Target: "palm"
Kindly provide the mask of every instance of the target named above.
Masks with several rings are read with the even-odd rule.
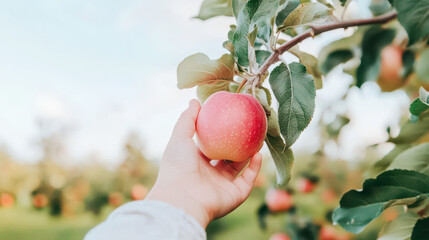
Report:
[[[249,167],[242,171],[249,161],[238,163],[228,163],[225,161],[212,161],[204,156],[196,145],[193,139],[195,132],[195,123],[200,107],[198,101],[192,101],[188,110],[183,113],[176,125],[169,143],[164,153],[160,168],[160,174],[159,179],[163,179],[174,186],[185,186],[183,190],[190,200],[206,211],[210,218],[218,218],[228,213],[240,205],[249,196],[261,164],[261,154],[255,154],[250,162]]]

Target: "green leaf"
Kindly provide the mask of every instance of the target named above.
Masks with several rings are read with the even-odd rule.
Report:
[[[274,109],[270,108],[271,114],[272,115],[267,116],[267,123],[268,125],[267,130],[267,134],[273,137],[281,137],[280,127],[278,121],[278,116]],[[281,150],[283,151],[285,148],[284,146]]]
[[[231,0],[204,0],[200,8],[199,14],[194,18],[202,19],[200,20],[205,20],[218,16],[232,16],[232,5]]]
[[[279,104],[278,112],[279,116],[279,122],[281,133],[285,140],[287,148],[291,147],[301,133],[309,124],[313,115],[315,106],[315,95],[316,97],[314,82],[311,76],[306,71],[306,67],[299,63],[295,62],[288,65],[287,67],[283,62],[273,70],[270,75],[269,81],[274,94]]]
[[[286,149],[286,146],[281,136],[280,129],[278,122],[277,114],[274,109],[270,108],[271,115],[267,116],[268,123],[267,134],[265,140],[275,164],[276,168],[276,175],[277,179],[276,183],[278,188],[285,188],[291,177],[291,170],[293,165],[294,159],[293,153],[290,148]]]
[[[354,57],[353,52],[350,50],[344,49],[342,50],[337,50],[330,53],[329,54],[326,59],[321,66],[321,71],[325,74],[329,73],[329,72],[337,66],[348,61]]]
[[[232,0],[232,4],[233,14],[235,18],[238,18],[238,15],[241,10],[244,6],[246,4],[247,0]]]
[[[350,119],[345,116],[339,115],[337,115],[334,121],[326,126],[326,129],[328,133],[331,137],[337,137],[339,134],[342,128],[350,122]]]
[[[268,147],[275,164],[276,168],[276,173],[277,179],[276,183],[277,187],[281,188],[285,188],[291,177],[291,171],[293,164],[294,160],[293,151],[289,148],[285,149],[285,145],[282,138],[280,136],[276,137],[267,134],[265,141]]]
[[[420,216],[416,213],[412,212],[409,212],[402,214],[392,221],[385,225],[381,231],[377,240],[408,240],[410,239],[413,228],[419,217]]]
[[[429,47],[422,52],[420,57],[416,62],[414,67],[417,75],[423,82],[429,83]]]
[[[318,2],[323,4],[329,8],[334,9],[334,6],[328,1],[330,0],[317,0]]]
[[[272,29],[274,29],[275,16],[274,16],[270,19],[266,20],[266,23],[262,25],[257,35],[260,40],[261,38],[264,42],[269,43],[270,43],[271,38],[272,34]],[[275,39],[274,37],[273,40]]]
[[[414,66],[415,59],[415,55],[413,51],[409,50],[407,50],[403,53],[402,58],[403,67],[401,73],[401,77],[405,79],[406,78],[412,73]]]
[[[202,103],[206,101],[206,99],[214,93],[220,91],[229,91],[229,83],[227,82],[220,82],[213,84],[209,84],[199,85],[197,88],[197,95],[199,99]]]
[[[346,62],[354,57],[354,49],[358,47],[361,44],[364,33],[365,27],[360,27],[352,36],[345,38],[340,39],[331,43],[323,48],[320,52],[318,58],[322,73],[325,74],[329,73],[331,70],[340,64]]]
[[[371,170],[371,172],[377,174],[382,171],[383,171],[389,167],[394,160],[399,154],[413,146],[412,144],[399,144],[395,146],[395,148],[386,155],[380,160],[376,162]]]
[[[266,88],[261,86],[261,89],[264,91],[267,98],[267,102],[270,107],[272,102],[272,97],[270,92],[269,89]]]
[[[367,81],[375,81],[378,77],[380,69],[381,59],[381,52],[383,48],[390,44],[395,36],[395,30],[391,29],[383,29],[379,26],[374,26],[369,29],[365,34],[362,41],[362,52],[361,63],[356,72],[357,81],[356,86],[360,87]]]
[[[424,112],[429,109],[429,92],[427,92],[422,86],[419,90],[419,97],[413,101],[411,105],[409,110],[411,114],[418,117],[419,116]]]
[[[429,235],[429,218],[425,218],[423,219],[419,219],[415,225],[412,232],[411,239],[412,240],[418,240],[427,239],[427,238]]]
[[[290,13],[283,23],[279,28],[279,31],[288,28],[299,26],[310,23],[316,21],[324,19],[332,14],[332,10],[325,5],[321,3],[317,2],[312,2],[306,3],[301,4],[295,9]]]
[[[257,212],[258,218],[258,222],[261,229],[264,230],[267,228],[266,219],[267,216],[271,213],[267,205],[264,203],[258,208]]]
[[[352,190],[344,194],[340,202],[340,207],[335,210],[333,216],[334,224],[338,224],[348,231],[354,233],[359,233],[374,219],[380,215],[383,211],[389,207],[397,205],[412,205],[420,202],[429,196],[429,176],[413,171],[397,169],[383,172],[375,179],[369,179],[364,182],[362,191]]]
[[[371,2],[370,9],[373,14],[373,15],[377,16],[385,13],[392,9],[392,5],[386,0],[372,0]]]
[[[422,137],[429,132],[429,114],[423,113],[419,121],[414,123],[410,121],[404,124],[401,128],[400,132],[398,136],[394,138],[391,138],[387,141],[397,144],[408,143],[412,143],[417,141]]]
[[[267,24],[269,24],[271,18],[274,16],[280,0],[249,0],[244,6],[241,10],[238,15],[237,24],[237,28],[234,34],[233,43],[235,50],[236,55],[238,59],[238,63],[243,66],[249,66],[248,55],[248,41],[247,37],[249,32],[253,31],[255,25],[260,29],[266,27]]]
[[[264,88],[266,89],[260,88],[256,88],[255,91],[255,96],[261,105],[262,105],[266,112],[269,112],[271,108],[270,109],[271,101],[271,95],[268,90],[268,89]]]
[[[256,50],[255,52],[256,56],[256,60],[259,65],[262,65],[268,58],[271,54],[269,51],[263,50]]]
[[[340,0],[341,4],[341,6],[345,6],[345,4],[346,4],[348,0]]]
[[[288,0],[290,1],[286,1],[286,3],[281,7],[283,7],[282,10],[279,11],[276,17],[276,18],[275,22],[277,26],[281,26],[285,20],[293,10],[294,10],[299,6],[300,2],[299,0]]]
[[[400,0],[398,1],[394,1],[394,5],[398,13],[398,19],[401,24],[407,32],[409,37],[409,46],[419,41],[427,38],[429,34],[429,0]]]
[[[234,60],[231,55],[225,54],[220,58],[216,60],[212,60],[208,58],[208,56],[202,53],[197,53],[186,58],[178,65],[177,72],[177,79],[178,83],[177,85],[179,89],[190,88],[198,85],[207,84],[211,84],[221,82],[230,82],[233,80],[234,72]]]
[[[227,50],[233,55],[234,53],[234,48],[232,42],[228,40],[229,41],[225,41],[223,44],[223,47]]]
[[[294,47],[289,50],[289,52],[290,52],[296,56],[299,60],[301,64],[303,64],[306,68],[308,73],[312,75],[314,80],[314,82],[316,89],[321,89],[323,86],[322,75],[320,71],[319,72],[318,61],[313,55],[300,51],[298,47]]]
[[[252,32],[248,34],[248,51],[249,69],[251,70],[255,70],[259,68],[259,67],[256,60],[255,47],[255,43],[258,31],[258,27],[255,27],[255,28]]]
[[[228,33],[228,40],[232,42],[233,41],[233,37],[236,30],[236,25],[230,25],[230,29]]]
[[[395,158],[391,164],[388,169],[404,169],[417,171],[425,174],[429,176],[429,143],[425,143],[412,147],[406,150],[401,153]]]

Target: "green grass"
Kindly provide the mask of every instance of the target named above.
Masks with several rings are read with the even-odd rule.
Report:
[[[254,239],[261,240],[268,239],[275,232],[283,231],[284,223],[284,215],[270,216],[267,219],[268,230],[261,230],[258,224],[257,213],[258,208],[263,201],[263,192],[255,189],[250,198],[236,210],[223,218],[212,222],[207,230],[209,240],[225,240],[248,239]]]
[[[67,218],[63,217],[52,217],[45,211],[40,211],[33,209],[15,207],[8,209],[0,209],[0,240],[13,240],[17,239],[24,240],[28,239],[39,240],[51,240],[57,239],[68,240],[83,239],[84,236],[91,228],[104,219],[102,216],[98,217],[91,216],[90,214]]]
[[[105,219],[112,209],[106,207],[100,216],[95,216],[89,213],[85,214],[80,214],[73,217],[53,217],[49,215],[47,210],[38,210],[31,208],[16,207],[8,209],[0,208],[0,239],[3,240],[55,240],[59,239],[64,240],[82,240],[86,233],[93,227]],[[269,229],[262,231],[259,227],[256,212],[263,199],[263,193],[255,189],[251,196],[245,203],[232,213],[225,217],[210,224],[208,231],[208,240],[215,240],[256,239],[261,240],[268,239],[272,232],[281,231],[284,221],[283,217],[280,216],[268,217],[268,223]]]

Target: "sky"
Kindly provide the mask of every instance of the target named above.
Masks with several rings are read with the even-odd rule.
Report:
[[[19,161],[36,162],[42,157],[38,141],[43,134],[39,122],[48,123],[51,130],[65,129],[65,142],[69,163],[82,163],[92,156],[107,164],[117,164],[123,159],[124,145],[130,133],[138,133],[145,146],[144,153],[150,158],[159,160],[176,120],[191,99],[196,97],[195,89],[179,90],[176,86],[176,69],[179,62],[191,54],[202,52],[215,59],[227,52],[222,46],[233,18],[221,17],[205,21],[191,18],[197,14],[201,1],[193,0],[167,1],[131,0],[114,1],[110,0],[50,0],[28,1],[3,1],[0,13],[0,145]],[[387,138],[385,130],[388,126],[397,126],[399,117],[410,102],[403,92],[382,94],[376,84],[368,83],[361,89],[352,89],[344,105],[331,110],[331,117],[338,113],[347,113],[353,119],[341,134],[339,146],[332,143],[326,144],[326,151],[333,156],[351,160],[361,157],[366,146],[383,141]],[[325,79],[325,87],[317,92],[316,111],[313,123],[304,132],[293,148],[297,151],[315,151],[319,143],[317,121],[327,106],[341,98],[352,78],[337,69]],[[317,55],[321,48],[331,41],[346,35],[351,31],[336,30],[315,40],[309,38],[301,46],[301,50]],[[360,7],[350,5],[351,13]],[[325,114],[325,121],[330,121],[329,114]],[[285,58],[290,62],[294,58]]]

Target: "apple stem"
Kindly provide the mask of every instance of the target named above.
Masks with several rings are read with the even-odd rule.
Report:
[[[237,93],[239,93],[248,80],[246,79],[244,79],[238,88],[236,92]]]

